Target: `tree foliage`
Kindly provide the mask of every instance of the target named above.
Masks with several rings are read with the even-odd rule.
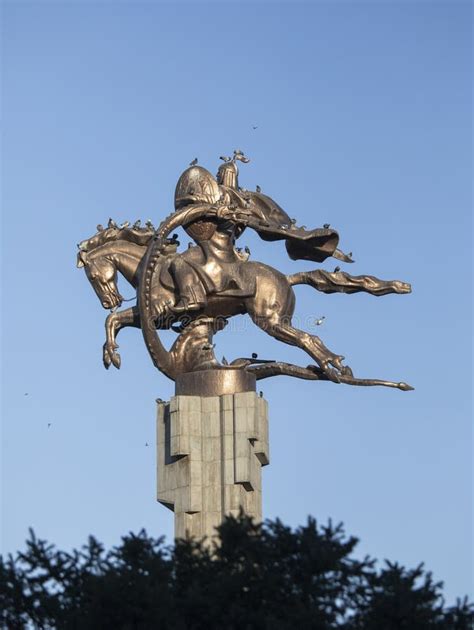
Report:
[[[472,630],[474,623],[473,606],[465,600],[445,609],[441,588],[421,566],[412,570],[387,562],[380,570],[372,558],[357,560],[352,555],[358,540],[346,536],[341,525],[318,526],[314,518],[294,531],[277,520],[258,526],[242,515],[239,519],[230,517],[220,526],[217,545],[193,540],[178,541],[173,547],[166,546],[163,539],[153,539],[143,531],[125,536],[120,545],[108,551],[91,536],[83,549],[66,553],[31,534],[24,551],[0,560],[0,623],[2,628],[13,630],[32,627],[82,630],[101,629],[244,630],[316,629],[321,630]]]

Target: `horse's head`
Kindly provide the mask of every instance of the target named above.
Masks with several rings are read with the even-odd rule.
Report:
[[[117,283],[117,270],[115,264],[105,255],[101,256],[99,251],[96,250],[90,253],[80,248],[77,258],[77,267],[85,269],[86,274],[102,305],[106,309],[114,309],[121,306],[123,299],[118,290]]]

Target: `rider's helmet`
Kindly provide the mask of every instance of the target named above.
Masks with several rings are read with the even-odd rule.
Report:
[[[179,210],[187,205],[198,203],[204,203],[215,204],[220,198],[221,194],[216,181],[212,174],[204,168],[200,166],[192,166],[184,171],[178,180],[175,191],[175,210]]]

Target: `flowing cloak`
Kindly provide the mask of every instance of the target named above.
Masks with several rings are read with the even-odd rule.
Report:
[[[310,230],[296,226],[285,211],[270,197],[261,193],[246,191],[237,194],[245,198],[248,211],[251,217],[247,222],[248,226],[255,230],[263,240],[270,241],[284,240],[288,254],[292,260],[308,260],[319,263],[332,256],[349,261],[351,260],[337,249],[339,235],[335,230],[321,228]]]
[[[237,190],[223,185],[218,185],[214,177],[204,167],[194,166],[184,171],[177,183],[175,194],[175,202],[176,212],[164,221],[162,235],[181,224],[191,237],[199,241],[210,237],[216,228],[216,203],[223,201],[232,206],[245,218],[240,226],[237,218],[235,222],[238,226],[237,238],[247,226],[255,230],[263,240],[270,241],[284,240],[288,254],[292,260],[307,260],[319,263],[332,256],[346,262],[352,262],[351,258],[337,249],[339,235],[335,230],[321,228],[310,230],[295,225],[288,215],[275,201],[265,194],[241,189]]]

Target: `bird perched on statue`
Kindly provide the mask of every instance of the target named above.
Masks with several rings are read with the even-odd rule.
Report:
[[[117,225],[115,221],[111,218],[109,218],[108,224],[108,228],[117,228]]]
[[[262,398],[263,398],[263,391],[259,391],[259,397]]]
[[[261,192],[261,188],[258,184],[256,187],[256,192],[259,193]]]
[[[190,166],[195,166],[198,162],[198,158],[194,158],[190,163]]]
[[[320,318],[315,319],[315,322],[314,322],[316,326],[319,326],[323,324],[325,319],[325,316],[321,316]]]
[[[251,252],[250,248],[246,245],[244,249],[244,250],[250,257]]]
[[[256,359],[258,358],[258,354],[254,352],[251,355],[252,359]]]
[[[141,224],[141,220],[139,218],[133,225],[133,229],[139,229]]]
[[[150,230],[154,230],[154,227],[150,219],[148,219],[145,223],[146,227],[150,229]]]
[[[221,362],[224,365],[228,365],[228,362],[225,356],[223,356]]]
[[[336,266],[334,270],[334,273],[338,273],[340,271],[340,267],[338,266]]]
[[[323,225],[324,230],[325,229],[329,229],[330,225],[331,224],[327,223]]]

